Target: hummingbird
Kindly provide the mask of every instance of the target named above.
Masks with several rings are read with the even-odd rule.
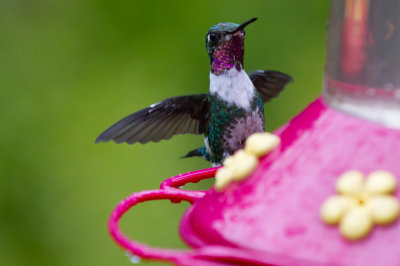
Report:
[[[209,93],[172,97],[151,105],[124,118],[117,122],[98,136],[95,143],[106,142],[112,140],[116,143],[124,143],[133,144],[137,142],[144,144],[150,141],[155,142],[168,139],[177,134],[204,134],[204,145],[187,153],[184,158],[198,156],[210,161],[213,166],[221,165],[225,159],[239,149],[243,148],[247,137],[254,133],[265,131],[264,112],[263,103],[268,101],[275,97],[283,90],[287,83],[294,80],[288,75],[277,71],[260,70],[251,72],[248,76],[243,68],[245,31],[245,27],[257,20],[257,18],[253,18],[241,24],[229,23],[219,23],[211,27],[206,34],[206,47],[210,62],[210,82]]]

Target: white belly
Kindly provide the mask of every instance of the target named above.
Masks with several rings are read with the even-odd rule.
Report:
[[[255,94],[255,89],[253,84],[249,77],[243,69],[241,71],[237,71],[236,68],[233,68],[217,76],[210,72],[210,94],[215,95],[221,99],[231,104],[234,104],[246,110],[250,110],[250,104]]]

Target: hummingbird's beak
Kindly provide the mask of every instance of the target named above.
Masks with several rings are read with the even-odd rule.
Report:
[[[244,29],[246,26],[256,21],[257,19],[258,18],[253,18],[241,24],[234,30],[230,32],[229,33],[233,34]]]

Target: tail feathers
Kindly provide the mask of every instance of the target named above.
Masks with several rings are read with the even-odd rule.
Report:
[[[206,160],[210,160],[209,155],[207,154],[205,146],[203,146],[199,148],[191,151],[189,152],[184,156],[181,158],[186,158],[198,156],[199,157],[205,158]]]

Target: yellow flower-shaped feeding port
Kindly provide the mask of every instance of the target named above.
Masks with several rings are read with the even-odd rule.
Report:
[[[248,137],[245,144],[245,149],[238,150],[235,154],[225,159],[223,164],[224,166],[217,171],[216,176],[215,188],[217,191],[221,191],[233,181],[239,181],[245,178],[250,174],[251,174],[256,167],[258,163],[258,158],[272,151],[275,147],[279,145],[281,139],[277,136],[269,133],[255,133]]]
[[[348,171],[338,178],[336,185],[336,189],[339,194],[329,197],[323,204],[321,210],[321,216],[324,221],[329,224],[335,224],[339,223],[340,231],[344,237],[350,240],[357,240],[367,236],[374,224],[385,225],[392,223],[399,217],[400,205],[398,199],[390,194],[396,189],[397,181],[393,174],[387,171],[376,171],[369,174],[365,180],[363,173],[356,171]]]

